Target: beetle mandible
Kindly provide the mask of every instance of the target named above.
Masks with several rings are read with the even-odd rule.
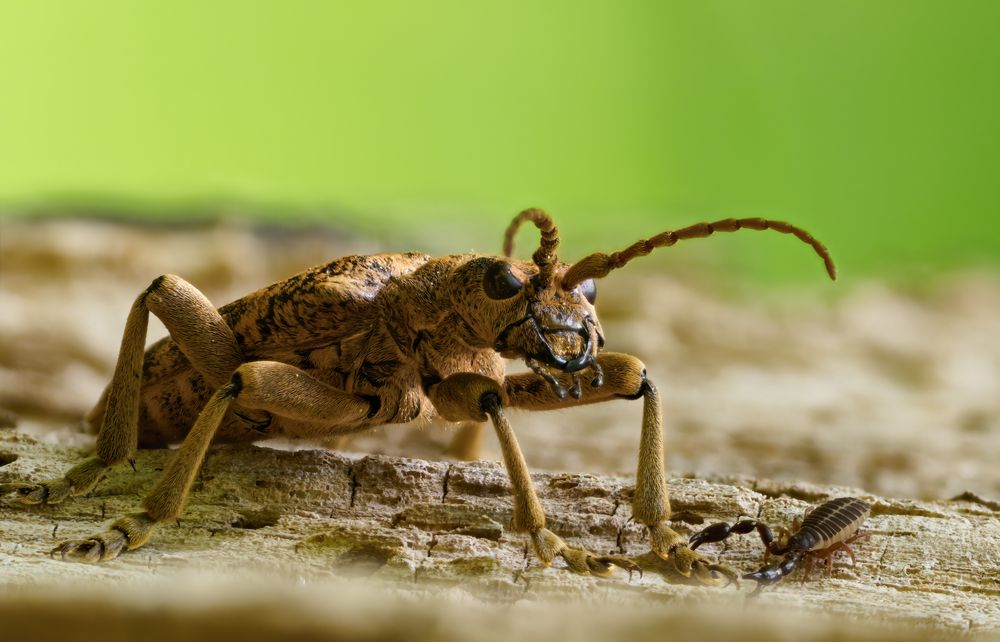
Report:
[[[178,518],[210,443],[257,441],[269,437],[312,438],[345,435],[382,425],[439,417],[452,422],[492,422],[514,493],[512,530],[528,534],[538,559],[547,566],[558,556],[575,572],[605,576],[615,567],[639,570],[628,558],[596,555],[570,546],[550,530],[505,410],[511,408],[546,410],[619,399],[643,399],[643,413],[632,518],[647,528],[651,549],[685,575],[712,585],[733,572],[693,552],[682,536],[666,525],[670,511],[664,466],[661,409],[658,394],[641,361],[630,355],[602,351],[605,340],[595,309],[595,281],[656,249],[687,239],[743,229],[771,230],[795,236],[819,253],[831,278],[835,278],[835,266],[825,247],[805,231],[787,223],[756,218],[726,219],[661,233],[612,254],[594,253],[570,265],[558,259],[559,234],[551,218],[539,208],[522,211],[505,231],[504,257],[464,254],[435,258],[419,253],[348,256],[311,269],[216,309],[200,291],[176,275],[159,276],[136,299],[128,315],[113,378],[86,421],[97,434],[96,455],[71,468],[62,478],[36,483],[5,484],[0,491],[14,491],[25,504],[54,503],[91,491],[111,466],[133,461],[136,449],[180,444],[155,487],[143,501],[143,511],[120,518],[105,532],[61,543],[53,552],[67,558],[96,562],[112,559],[147,542],[157,525]],[[542,238],[530,262],[512,260],[514,234],[525,221],[535,224]],[[145,349],[148,314],[153,313],[164,323],[170,335]],[[531,372],[505,375],[504,359],[523,359]]]

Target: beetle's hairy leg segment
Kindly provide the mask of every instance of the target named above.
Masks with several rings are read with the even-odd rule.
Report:
[[[118,556],[121,552],[138,548],[147,542],[156,523],[147,513],[137,513],[116,520],[107,531],[84,539],[68,540],[62,542],[50,551],[50,557],[59,556],[62,560],[92,563],[111,560]]]
[[[481,398],[482,409],[490,418],[495,428],[506,468],[511,481],[514,497],[514,507],[511,530],[530,533],[534,550],[544,565],[548,566],[557,555],[562,557],[570,570],[578,573],[600,576],[609,576],[613,566],[620,566],[631,573],[642,570],[633,562],[621,557],[598,557],[585,550],[570,547],[559,537],[546,528],[546,518],[531,481],[527,465],[516,438],[500,403],[500,396],[495,393],[488,393]]]
[[[219,389],[204,407],[191,430],[172,458],[157,484],[144,501],[144,506],[150,517],[157,521],[173,519],[181,514],[191,487],[213,437],[232,401],[240,392],[242,385],[239,374],[234,374],[232,382]]]
[[[532,483],[527,464],[504,410],[506,394],[500,383],[488,377],[474,373],[457,373],[430,387],[428,395],[442,417],[451,421],[482,421],[488,418],[494,426],[512,488],[513,501],[512,530],[529,534],[536,555],[546,567],[558,556],[562,557],[570,569],[579,573],[603,576],[610,574],[613,566],[619,566],[631,572],[642,571],[630,560],[620,557],[601,557],[584,550],[570,547],[558,536],[546,528],[546,517]]]
[[[176,519],[183,511],[189,493],[208,448],[225,415],[235,401],[245,407],[264,410],[296,419],[346,424],[362,422],[377,405],[368,400],[333,388],[293,366],[276,362],[259,361],[243,364],[233,373],[229,381],[215,392],[203,408],[193,426],[169,462],[157,484],[144,500],[145,513],[124,518],[113,524],[109,531],[88,538],[64,542],[55,549],[62,557],[96,562],[111,559],[124,550],[131,550],[140,546],[148,539],[154,525],[159,522]]]
[[[166,326],[172,338],[197,371],[202,374],[212,388],[217,388],[226,383],[232,373],[245,358],[232,330],[215,307],[197,288],[179,277],[167,274],[158,278],[147,292],[146,305]]]
[[[513,531],[530,533],[535,552],[546,566],[567,547],[563,541],[545,528],[546,522],[544,512],[534,490],[526,462],[502,406],[503,392],[498,382],[485,376],[473,373],[457,373],[432,386],[428,393],[432,402],[442,417],[449,421],[491,420],[499,441],[506,469],[512,485],[514,508],[511,526]]]
[[[447,449],[446,454],[451,457],[465,461],[472,461],[478,459],[485,430],[485,422],[463,422],[456,432]]]
[[[669,497],[666,485],[662,421],[658,392],[651,382],[645,379],[642,385],[643,401],[643,414],[636,479],[636,486],[632,504],[634,520],[647,525],[657,525],[670,517]]]
[[[231,330],[219,313],[201,292],[178,276],[166,274],[159,277],[136,299],[127,321],[115,372],[108,388],[103,420],[97,439],[97,455],[109,465],[132,458],[137,444],[139,394],[142,378],[143,355],[149,312],[153,313],[161,320],[184,355],[213,388],[223,385],[243,359],[242,353]]]
[[[173,456],[156,486],[143,502],[147,512],[122,518],[114,523],[108,531],[81,539],[71,539],[60,543],[51,553],[65,559],[89,562],[107,561],[116,557],[123,551],[136,549],[147,541],[156,523],[176,518],[181,513],[192,484],[213,436],[240,387],[239,381],[235,381],[220,388],[208,401],[185,440]]]
[[[105,475],[107,471],[107,465],[98,457],[91,457],[70,469],[62,478],[36,483],[20,483],[0,485],[0,494],[7,492],[15,492],[20,495],[19,502],[29,505],[44,504],[57,504],[69,497],[85,494],[95,487]]]
[[[644,366],[639,359],[623,353],[603,352],[598,355],[593,368],[594,377],[583,376],[583,382],[591,382],[580,386],[580,399],[556,392],[556,388],[567,390],[573,386],[573,374],[561,374],[556,380],[558,386],[552,386],[545,372],[539,374],[525,373],[508,376],[504,382],[504,389],[511,407],[532,410],[560,409],[587,403],[593,403],[622,398],[636,398],[641,394]],[[599,377],[601,386],[592,385],[593,380]]]
[[[514,497],[514,507],[512,521],[512,529],[517,532],[531,533],[536,544],[536,550],[549,551],[554,548],[561,548],[545,535],[534,535],[546,527],[545,515],[534,489],[525,459],[505,413],[502,408],[499,395],[492,391],[483,395],[480,400],[483,410],[492,421],[500,446],[506,469],[511,481]],[[547,554],[542,561],[548,563],[553,559]]]
[[[380,408],[380,402],[375,398],[366,398],[346,392],[322,382],[297,367],[275,361],[254,361],[240,365],[233,377],[240,382],[239,402],[241,406],[301,421],[345,425],[358,424],[367,418],[376,414]]]
[[[108,466],[134,457],[138,439],[139,394],[142,376],[143,355],[147,331],[149,310],[146,305],[148,290],[138,296],[131,309],[126,322],[114,374],[108,387],[101,427],[97,439],[97,456]]]
[[[345,424],[360,423],[378,407],[376,403],[334,388],[317,380],[294,366],[272,361],[257,361],[241,365],[232,376],[230,382],[216,392],[205,407],[156,486],[143,503],[148,514],[157,521],[176,518],[181,513],[189,491],[209,445],[230,403],[236,398],[243,407],[268,411],[275,414],[299,420]]]
[[[672,560],[677,571],[686,577],[692,577],[703,584],[716,585],[738,581],[738,572],[724,565],[713,563],[698,553],[690,549],[685,538],[665,524],[670,515],[670,504],[666,482],[661,405],[656,387],[643,375],[642,380],[643,413],[635,491],[632,504],[633,519],[647,527],[652,551],[664,560]]]
[[[197,289],[176,275],[163,275],[156,279],[135,299],[128,315],[112,380],[87,419],[91,423],[100,422],[96,446],[96,456],[72,468],[63,478],[37,483],[20,485],[14,488],[25,504],[58,503],[69,497],[89,492],[103,477],[108,467],[124,461],[133,461],[138,442],[139,402],[146,337],[150,311],[160,318],[183,353],[199,372],[216,387],[224,383],[243,358],[234,335],[219,313]]]
[[[487,422],[488,416],[481,401],[485,395],[490,394],[497,396],[501,404],[505,403],[506,397],[500,384],[495,380],[477,373],[456,373],[431,386],[428,391],[428,396],[440,416],[447,421],[458,422],[472,421],[479,422]]]
[[[684,537],[665,524],[670,515],[669,497],[666,483],[661,406],[658,393],[654,385],[644,377],[641,386],[643,402],[643,415],[636,478],[636,486],[632,502],[633,520],[647,527],[651,550],[664,560],[671,561],[678,572],[685,577],[691,577],[703,583],[713,585],[732,582],[739,574],[723,565],[714,564],[700,554],[690,549]]]

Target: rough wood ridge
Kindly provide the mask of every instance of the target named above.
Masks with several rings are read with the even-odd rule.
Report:
[[[649,553],[641,527],[629,522],[629,504],[634,482],[631,477],[546,472],[532,476],[554,529],[572,543],[605,554],[632,555],[646,571],[642,578],[619,573],[607,580],[579,576],[560,568],[542,569],[528,552],[526,539],[508,532],[512,502],[507,478],[499,462],[450,463],[378,456],[354,458],[323,450],[286,451],[243,446],[211,450],[184,517],[174,526],[162,528],[145,548],[99,568],[50,560],[45,555],[60,538],[81,536],[136,508],[142,495],[153,485],[170,451],[139,451],[136,472],[118,467],[90,495],[53,507],[0,506],[0,584],[6,587],[77,578],[104,584],[191,568],[223,575],[252,570],[299,578],[366,577],[415,590],[457,590],[489,603],[566,597],[668,604],[679,599],[707,602],[742,599],[736,589],[711,589],[691,585]],[[675,528],[686,535],[711,522],[752,515],[773,525],[787,525],[810,504],[830,497],[855,494],[875,504],[866,526],[875,535],[859,547],[856,568],[839,559],[833,577],[799,584],[799,572],[758,598],[761,605],[778,604],[860,618],[914,622],[963,631],[1000,632],[1000,505],[972,495],[936,502],[881,498],[850,489],[738,479],[713,480],[675,478],[670,480]],[[0,482],[52,477],[83,456],[79,450],[40,442],[9,429],[0,431]],[[761,543],[754,536],[740,536],[702,549],[747,572],[761,564]]]

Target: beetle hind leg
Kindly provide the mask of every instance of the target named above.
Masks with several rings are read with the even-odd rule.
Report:
[[[164,275],[157,278],[135,299],[127,318],[113,378],[101,399],[86,419],[92,426],[100,421],[96,444],[96,455],[74,467],[62,478],[33,483],[9,484],[0,491],[20,493],[20,502],[28,504],[57,504],[70,497],[88,492],[102,479],[109,467],[124,461],[133,462],[138,443],[139,401],[149,314],[153,313],[162,321],[188,360],[215,387],[222,386],[243,359],[242,353],[230,328],[204,295],[178,276]]]
[[[377,405],[373,401],[334,388],[287,364],[265,361],[245,363],[237,369],[228,383],[220,387],[207,402],[184,441],[173,455],[158,483],[143,501],[145,511],[116,520],[107,531],[89,537],[64,541],[51,551],[64,559],[87,562],[98,562],[113,559],[123,551],[136,549],[147,541],[157,523],[174,520],[182,513],[192,486],[211,442],[230,407],[234,402],[253,409],[266,411],[297,420],[360,425]]]
[[[484,434],[485,424],[481,422],[463,422],[456,431],[446,451],[446,455],[461,461],[473,461],[479,458]]]

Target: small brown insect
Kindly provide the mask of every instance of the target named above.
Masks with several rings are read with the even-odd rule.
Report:
[[[416,253],[345,257],[306,271],[217,309],[185,280],[171,274],[158,277],[136,299],[128,317],[113,379],[87,420],[97,434],[96,455],[71,468],[64,477],[43,482],[0,485],[0,491],[16,491],[25,504],[56,503],[91,490],[113,465],[133,461],[136,449],[181,444],[155,487],[145,499],[143,511],[117,519],[106,532],[61,543],[52,553],[94,563],[143,546],[157,525],[178,518],[210,443],[252,442],[271,437],[330,439],[384,425],[440,417],[479,432],[489,419],[497,433],[514,495],[513,531],[528,533],[538,558],[547,565],[560,555],[572,571],[606,576],[614,565],[638,571],[632,560],[572,548],[548,528],[524,459],[506,415],[506,408],[545,410],[622,399],[643,399],[644,408],[632,518],[647,527],[652,550],[686,575],[714,584],[729,570],[708,561],[687,547],[684,538],[665,524],[671,514],[664,472],[660,399],[641,361],[631,355],[603,352],[604,335],[595,310],[596,280],[655,249],[718,232],[768,229],[796,236],[820,254],[832,279],[835,267],[825,247],[808,233],[787,223],[753,218],[701,223],[639,241],[619,252],[592,254],[570,265],[558,260],[559,234],[551,218],[538,208],[522,211],[507,228],[503,256],[464,254],[436,258]],[[533,222],[542,236],[531,262],[511,260],[514,234],[523,222]],[[145,349],[147,321],[151,312],[161,319],[171,335]],[[504,358],[523,359],[532,372],[506,375]]]
[[[808,559],[802,582],[807,581],[815,559],[826,559],[828,574],[832,574],[833,556],[838,551],[847,552],[853,564],[857,561],[850,544],[871,534],[859,530],[872,506],[860,499],[847,497],[830,500],[807,511],[801,526],[797,517],[794,521],[792,529],[779,528],[779,539],[775,539],[770,527],[756,520],[742,520],[733,525],[724,522],[710,525],[690,538],[689,545],[692,550],[697,549],[701,544],[721,541],[733,534],[744,534],[756,530],[765,546],[765,558],[770,555],[785,555],[780,562],[767,565],[741,577],[759,582],[754,595],[764,586],[778,581],[792,572],[803,558]]]

